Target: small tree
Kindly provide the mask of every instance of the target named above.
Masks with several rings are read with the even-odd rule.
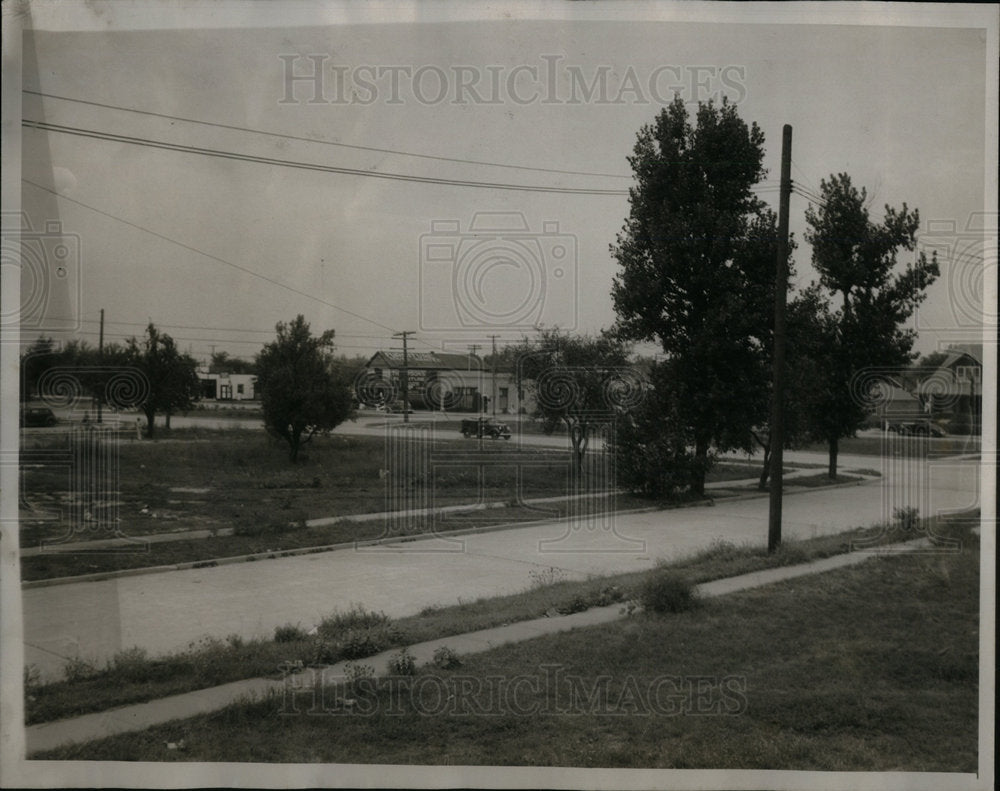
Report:
[[[786,311],[786,352],[784,400],[784,428],[785,448],[793,448],[800,444],[821,439],[824,435],[818,427],[829,386],[827,379],[831,363],[831,350],[836,331],[835,321],[818,285],[814,283],[789,302]],[[758,489],[766,490],[770,472],[771,447],[769,425],[764,425],[754,430],[754,435],[764,451],[763,469],[758,484]]]
[[[938,278],[939,270],[935,253],[929,261],[923,252],[901,272],[896,271],[898,252],[915,250],[919,218],[917,210],[910,212],[904,202],[901,211],[886,205],[882,224],[876,224],[869,218],[866,190],[854,188],[848,175],[843,172],[820,182],[822,202],[816,209],[811,204],[805,213],[809,228],[805,237],[813,246],[813,263],[820,276],[820,284],[840,302],[835,318],[836,330],[827,345],[823,397],[815,403],[814,424],[829,446],[829,477],[836,477],[839,438],[853,436],[868,414],[863,406],[851,393],[850,382],[856,373],[868,367],[905,367],[912,359],[911,350],[916,337],[916,331],[902,327],[926,296],[926,288]]]
[[[266,345],[256,358],[257,373],[265,425],[268,431],[288,442],[290,462],[296,463],[301,446],[310,442],[316,434],[328,432],[353,415],[352,392],[348,376],[336,365],[332,355],[334,331],[329,330],[317,337],[313,336],[303,316],[299,315],[290,323],[279,322],[276,326],[277,338]]]
[[[146,329],[145,336],[141,342],[134,337],[129,340],[125,354],[126,361],[145,375],[149,389],[145,399],[140,406],[147,419],[146,435],[151,439],[154,435],[156,413],[163,413],[168,416],[173,412],[190,408],[199,394],[199,381],[197,375],[197,362],[188,355],[180,353],[170,334],[160,332],[151,321]]]
[[[606,332],[596,336],[574,336],[553,329],[541,331],[537,344],[526,341],[515,348],[518,372],[521,380],[529,383],[536,400],[536,417],[540,418],[549,432],[561,425],[565,427],[571,440],[575,469],[581,473],[589,442],[599,428],[608,423],[627,401],[636,384],[626,371],[629,367],[627,346],[615,336]]]

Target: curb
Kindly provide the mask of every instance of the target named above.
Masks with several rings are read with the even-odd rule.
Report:
[[[204,560],[95,573],[21,582],[21,590],[28,590],[77,583],[102,581],[145,574],[155,574],[275,559],[395,543],[399,544],[530,527],[550,524],[558,519],[551,518],[517,523],[504,523],[408,536],[392,536],[348,542],[234,556]],[[617,511],[620,515],[676,510],[695,507],[714,507],[717,502],[730,502],[768,497],[768,492],[754,492],[750,493],[703,499],[666,506],[653,506]],[[877,478],[864,478],[859,481],[853,481],[821,487],[805,487],[797,491],[786,491],[784,495],[863,485]]]

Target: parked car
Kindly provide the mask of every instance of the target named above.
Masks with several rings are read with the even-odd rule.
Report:
[[[462,420],[461,425],[461,432],[464,437],[468,438],[472,437],[481,438],[488,437],[494,439],[501,439],[509,440],[512,436],[509,428],[505,423],[495,422],[482,417],[477,420]]]
[[[915,421],[900,422],[890,425],[888,430],[895,431],[901,435],[943,437],[947,436],[947,432],[939,425],[929,420]]]
[[[50,427],[57,424],[58,420],[52,410],[47,407],[22,407],[20,414],[20,425],[23,427]]]

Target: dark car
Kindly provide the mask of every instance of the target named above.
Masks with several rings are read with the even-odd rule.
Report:
[[[894,430],[903,435],[941,437],[947,436],[947,432],[940,426],[930,420],[919,421],[901,422],[895,425],[895,427],[890,426],[890,430]]]
[[[52,410],[46,407],[22,407],[20,415],[20,423],[22,427],[49,427],[57,424],[58,420]]]
[[[481,438],[488,437],[494,439],[501,439],[510,440],[511,434],[509,427],[505,423],[494,422],[485,418],[481,418],[477,420],[462,420],[461,425],[461,432],[464,437],[468,438],[472,437]]]

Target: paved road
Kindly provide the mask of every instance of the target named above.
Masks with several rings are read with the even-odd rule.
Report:
[[[66,657],[77,656],[102,663],[116,651],[138,644],[153,654],[179,649],[206,635],[270,636],[277,625],[296,622],[309,627],[327,613],[357,603],[397,617],[417,612],[426,606],[519,591],[531,585],[531,573],[553,568],[566,579],[650,568],[658,559],[682,556],[720,539],[761,544],[767,539],[767,498],[725,502],[716,506],[619,515],[611,524],[575,524],[567,522],[485,533],[456,540],[437,538],[378,548],[351,550],[250,563],[23,590],[25,658],[48,676],[59,675]],[[883,521],[900,505],[917,505],[923,515],[978,505],[978,459],[886,463],[886,480],[859,486],[803,493],[786,498],[784,509],[784,536],[805,538]],[[878,466],[877,458],[843,457],[842,465]]]

